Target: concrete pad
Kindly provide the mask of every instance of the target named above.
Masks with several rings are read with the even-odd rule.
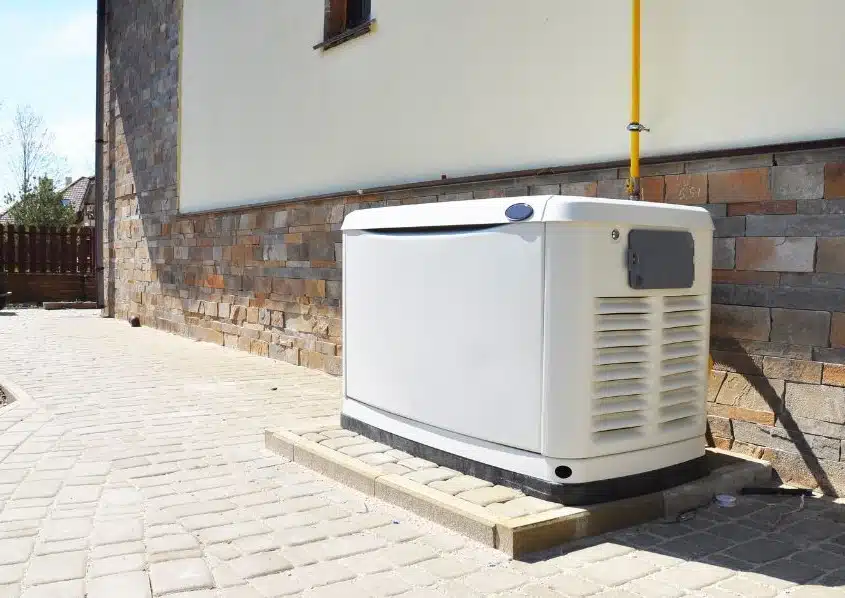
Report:
[[[467,489],[456,496],[445,478],[455,475],[452,470],[435,466],[422,478],[418,472],[386,473],[383,466],[376,467],[363,462],[362,457],[354,457],[307,439],[295,432],[279,429],[265,432],[265,447],[284,456],[290,455],[293,461],[359,490],[411,511],[515,557],[550,548],[575,539],[593,536],[665,517],[673,518],[682,512],[711,503],[714,494],[735,492],[746,485],[763,483],[771,477],[771,467],[767,462],[719,450],[708,450],[709,474],[703,478],[662,492],[577,508],[538,504],[547,502],[522,495],[518,490],[497,486],[465,476],[456,476]],[[508,508],[508,504],[515,500],[532,501],[532,509],[539,512],[525,515],[524,510]],[[437,475],[437,469],[444,469],[444,476]]]

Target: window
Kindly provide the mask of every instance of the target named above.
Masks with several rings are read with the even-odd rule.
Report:
[[[326,50],[339,44],[369,32],[374,21],[371,17],[371,0],[325,0],[324,33],[324,38],[322,42],[314,46],[314,49]]]

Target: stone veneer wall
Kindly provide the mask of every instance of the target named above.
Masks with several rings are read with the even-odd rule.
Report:
[[[376,206],[534,194],[566,194],[623,198],[626,169],[612,168],[393,191],[375,195],[354,195],[197,215],[179,215],[176,174],[179,0],[114,1],[108,24],[106,74],[105,244],[108,311],[118,318],[138,314],[145,325],[339,375],[341,371],[341,221],[352,210]],[[711,211],[715,224],[712,349],[715,365],[709,389],[709,438],[714,445],[761,456],[772,461],[784,479],[834,492],[845,492],[845,365],[845,164],[845,148],[830,148],[662,163],[644,167],[644,199],[702,206]]]

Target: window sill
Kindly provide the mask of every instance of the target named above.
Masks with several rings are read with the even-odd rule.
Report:
[[[370,20],[355,27],[347,30],[342,33],[325,40],[313,46],[314,50],[320,50],[325,51],[348,41],[364,35],[371,31],[376,22],[375,18]]]

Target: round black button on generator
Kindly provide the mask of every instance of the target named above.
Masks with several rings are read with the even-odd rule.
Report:
[[[508,219],[512,221],[522,221],[530,218],[533,214],[533,208],[529,205],[525,203],[517,203],[509,206],[506,210],[505,214]]]

